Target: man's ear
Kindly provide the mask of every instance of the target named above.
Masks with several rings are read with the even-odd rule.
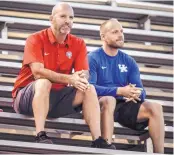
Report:
[[[52,23],[53,17],[53,15],[50,15],[49,19]]]
[[[102,33],[100,33],[101,40],[104,40],[105,38],[104,34]]]

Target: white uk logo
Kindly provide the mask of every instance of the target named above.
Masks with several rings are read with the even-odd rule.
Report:
[[[118,66],[121,72],[128,72],[127,68],[128,67],[123,64],[118,64]]]
[[[102,68],[101,66],[102,70],[106,69],[107,67],[102,66]]]

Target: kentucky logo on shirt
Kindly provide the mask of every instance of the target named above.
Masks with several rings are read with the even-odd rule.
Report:
[[[70,60],[72,56],[72,53],[73,52],[70,51],[66,52],[66,55]]]
[[[127,68],[128,67],[123,64],[118,64],[118,66],[121,72],[128,72]]]

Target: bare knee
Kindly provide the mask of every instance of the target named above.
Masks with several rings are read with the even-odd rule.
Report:
[[[85,103],[82,101],[86,100],[90,100],[92,99],[93,101],[97,100],[95,101],[99,101],[98,100],[95,88],[93,85],[90,85],[89,89],[84,92],[77,90],[77,92],[75,98],[73,102],[73,105],[77,105]],[[90,101],[88,102],[88,106],[90,104],[94,105],[94,103],[98,104],[98,102],[92,102]]]
[[[35,94],[40,94],[44,95],[45,93],[48,94],[50,92],[52,84],[49,80],[45,79],[38,79],[37,81],[36,79],[35,86]]]
[[[97,97],[96,90],[94,86],[90,84],[89,89],[87,91],[86,90],[84,94],[85,96],[89,95],[91,97],[95,96],[96,97]]]
[[[91,93],[92,93],[96,94],[96,90],[94,86],[91,84],[90,83],[89,90],[85,92],[89,92],[88,91]]]
[[[100,97],[100,101],[99,99],[101,106],[101,110],[102,112],[107,111],[111,112],[112,114],[114,112],[116,104],[116,99],[114,97],[110,96],[105,96],[101,98]]]
[[[146,105],[146,111],[149,115],[150,116],[158,116],[163,114],[163,110],[161,105],[157,103],[149,103],[147,107]]]

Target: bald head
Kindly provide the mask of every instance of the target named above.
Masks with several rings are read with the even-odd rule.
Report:
[[[65,36],[69,33],[70,33],[73,23],[74,13],[72,8],[69,4],[64,2],[59,2],[61,3],[58,3],[53,7],[51,17],[50,15],[51,26],[53,31],[56,35],[57,36],[59,35],[57,34],[65,35]]]
[[[100,29],[100,34],[104,34],[109,30],[113,29],[114,27],[121,26],[121,25],[117,19],[113,18],[111,19],[110,19],[101,24]]]
[[[119,48],[123,46],[124,42],[124,37],[123,30],[122,26],[117,19],[110,19],[101,24],[100,29],[100,33],[101,39],[105,45],[110,47],[113,48]]]
[[[71,6],[67,3],[63,2],[59,2],[61,3],[58,3],[53,7],[52,12],[52,16],[54,16],[57,12],[61,12],[63,10],[71,10],[73,13],[73,10]]]

